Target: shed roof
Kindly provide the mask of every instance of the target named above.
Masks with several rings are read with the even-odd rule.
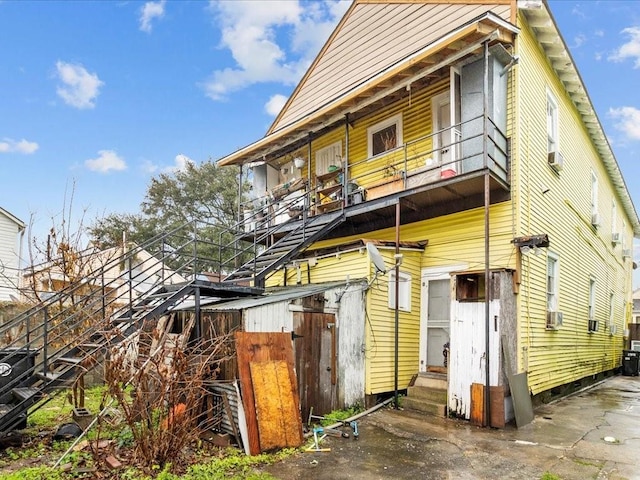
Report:
[[[240,310],[269,304],[298,299],[325,292],[332,289],[346,286],[350,283],[357,283],[359,280],[352,281],[348,283],[344,281],[332,282],[285,287],[278,289],[260,296],[238,299],[227,302],[217,303],[213,303],[202,306],[202,310],[209,311],[219,311]]]

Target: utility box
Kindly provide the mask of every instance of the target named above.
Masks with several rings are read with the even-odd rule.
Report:
[[[24,386],[30,380],[31,374],[35,364],[36,351],[25,347],[7,348],[0,350],[0,390],[11,384],[13,388]],[[6,394],[0,397],[0,404],[11,402],[13,396],[11,392],[7,392]]]
[[[622,365],[622,371],[623,375],[628,376],[638,376],[640,369],[640,351],[630,350],[623,350]]]

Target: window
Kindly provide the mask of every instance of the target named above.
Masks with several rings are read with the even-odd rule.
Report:
[[[368,157],[372,157],[393,149],[398,147],[403,144],[402,135],[402,114],[398,114],[373,126],[368,128],[367,132],[368,138]]]
[[[398,286],[399,290],[398,310],[411,312],[411,281],[412,279],[410,274],[404,272],[400,272],[400,281]],[[395,296],[396,282],[395,269],[389,272],[388,295],[388,307],[391,309],[395,309]]]
[[[592,170],[591,175],[591,204],[592,224],[598,224],[593,220],[598,220],[598,180],[596,174]]]
[[[611,331],[611,329],[614,324],[614,294],[610,292],[609,316],[608,323],[609,331]]]
[[[592,276],[589,280],[589,293],[588,316],[588,332],[596,332],[598,329],[598,322],[595,318],[596,294],[596,281]]]
[[[558,311],[558,302],[559,268],[559,260],[557,256],[549,251],[547,259],[547,310],[551,312]]]
[[[548,148],[548,153],[559,151],[558,138],[558,109],[557,102],[551,92],[547,90],[547,126]]]
[[[342,142],[339,141],[318,150],[315,155],[315,169],[316,175],[321,175],[329,172],[329,165],[341,166],[342,154],[341,155]]]

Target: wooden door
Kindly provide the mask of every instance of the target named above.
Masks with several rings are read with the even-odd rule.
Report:
[[[337,328],[334,314],[307,312],[294,314],[295,360],[296,370],[300,395],[300,402],[303,423],[308,420],[310,409],[313,408],[314,415],[322,415],[328,413],[337,408]]]

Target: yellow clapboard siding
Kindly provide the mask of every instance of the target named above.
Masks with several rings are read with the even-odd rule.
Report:
[[[514,165],[512,188],[517,201],[518,235],[547,233],[551,240],[550,251],[558,255],[560,264],[559,310],[563,312],[563,327],[557,331],[546,331],[546,277],[547,251],[543,250],[539,256],[525,255],[522,264],[522,288],[519,296],[520,340],[519,367],[529,372],[529,384],[534,394],[565,383],[615,367],[620,363],[616,349],[621,347],[626,305],[631,292],[630,275],[622,259],[620,246],[611,245],[611,235],[613,222],[611,205],[615,197],[613,188],[575,108],[551,69],[529,29],[525,27],[518,38],[517,48],[523,60],[516,71],[518,80],[517,109],[518,114],[517,137],[514,147],[518,160]],[[558,174],[547,165],[546,123],[547,90],[557,99],[559,115],[559,148],[564,157],[564,169]],[[595,314],[600,323],[599,332],[588,333],[589,278],[594,278],[596,283]],[[598,230],[591,226],[591,171],[598,177],[598,208],[602,221]],[[613,316],[619,332],[613,336],[609,335],[608,328],[610,296],[613,295]],[[623,212],[618,208],[618,216],[623,217]]]

